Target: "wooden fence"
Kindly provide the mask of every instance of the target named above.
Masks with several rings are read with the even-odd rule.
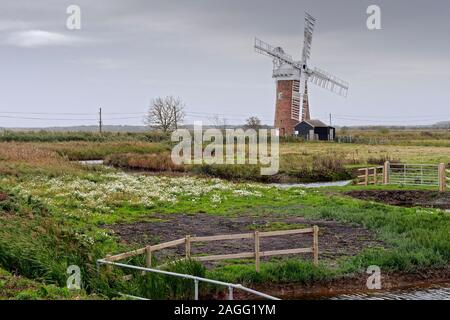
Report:
[[[381,183],[385,184],[386,179],[385,172],[387,172],[382,165],[377,167],[363,168],[357,170],[363,173],[361,174],[363,175],[358,175],[358,180],[357,184],[360,185],[364,185],[366,186],[372,184],[376,185],[377,184],[381,184]]]
[[[200,237],[188,235],[184,238],[179,239],[155,245],[151,245],[135,250],[115,255],[107,255],[105,259],[107,261],[113,262],[144,254],[146,255],[146,267],[152,268],[152,254],[157,251],[167,248],[185,244],[185,259],[195,259],[199,261],[215,261],[229,259],[235,259],[254,258],[256,271],[260,272],[260,258],[269,256],[293,254],[306,253],[313,253],[313,259],[314,265],[318,265],[319,253],[318,237],[319,229],[316,225],[315,227],[300,229],[262,232],[256,231],[252,233],[235,234],[223,235],[205,236]],[[199,242],[204,242],[230,240],[240,240],[243,239],[254,239],[254,251],[228,254],[200,256],[192,256],[191,251],[192,243]],[[290,235],[301,234],[313,234],[312,247],[265,251],[262,251],[260,245],[260,239],[266,237],[270,237]]]
[[[391,163],[387,161],[383,166],[357,169],[363,174],[357,176],[358,180],[356,184],[360,185],[393,184],[407,185],[424,186],[433,186],[439,189],[440,192],[443,192],[450,187],[449,183],[450,179],[449,175],[450,171],[446,167],[444,163],[438,165],[426,164],[411,164]]]

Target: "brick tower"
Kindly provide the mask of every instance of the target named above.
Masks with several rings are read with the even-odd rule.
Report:
[[[295,134],[295,126],[301,121],[298,119],[305,120],[309,120],[310,116],[307,85],[305,82],[305,93],[303,99],[303,105],[301,109],[300,106],[301,101],[299,92],[300,86],[300,80],[277,80],[276,85],[277,89],[276,94],[276,99],[275,118],[274,125],[279,131],[280,136],[289,136]],[[299,114],[301,111],[301,118]]]
[[[293,107],[294,103],[295,104],[299,105],[298,92],[299,81],[295,80],[278,80],[276,83],[277,90],[276,91],[276,103],[275,118],[274,125],[279,131],[280,136],[289,136],[294,134],[294,127],[298,124],[299,120],[298,114],[294,115],[295,111]]]

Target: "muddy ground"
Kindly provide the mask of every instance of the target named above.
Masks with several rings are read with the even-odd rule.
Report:
[[[127,224],[119,224],[108,226],[124,243],[143,245],[154,244],[182,238],[188,235],[202,236],[243,233],[250,232],[254,230],[266,230],[268,226],[281,222],[289,225],[289,229],[303,228],[315,225],[319,226],[319,241],[320,259],[333,261],[340,257],[353,255],[365,248],[384,245],[376,239],[375,234],[361,227],[332,221],[306,219],[301,217],[263,216],[256,217],[245,215],[234,217],[228,217],[204,214],[189,215],[185,214],[155,215],[156,220],[151,222],[139,222]],[[193,243],[191,253],[196,254],[218,254],[235,253],[254,250],[254,243],[252,239],[238,240],[217,241],[202,243]],[[281,236],[266,238],[261,238],[261,251],[306,247],[312,247],[312,234],[301,234],[297,235]],[[184,256],[184,245],[176,248],[164,250],[164,254]],[[304,258],[311,258],[311,254],[303,254]]]
[[[391,205],[412,207],[416,206],[432,208],[450,209],[450,192],[440,193],[436,191],[424,190],[356,190],[347,192],[344,194],[360,199],[385,203]]]

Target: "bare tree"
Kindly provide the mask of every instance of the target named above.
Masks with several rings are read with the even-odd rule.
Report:
[[[211,116],[210,120],[213,126],[219,129],[224,130],[227,128],[227,121],[225,118],[221,118],[218,114]]]
[[[261,121],[258,117],[252,116],[253,117],[249,117],[246,121],[245,127],[257,130],[261,127]]]
[[[179,124],[183,121],[185,115],[184,110],[184,103],[180,98],[176,98],[172,96],[167,96],[165,97],[158,97],[152,100],[152,101],[144,121],[148,126],[152,127],[157,128],[166,133],[167,132],[177,129]]]

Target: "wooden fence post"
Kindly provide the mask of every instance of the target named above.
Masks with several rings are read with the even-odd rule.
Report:
[[[318,264],[319,255],[318,236],[319,230],[318,226],[313,226],[313,249],[314,261],[314,265],[317,266]]]
[[[369,185],[368,184],[369,176],[369,169],[367,168],[365,168],[365,186]]]
[[[259,231],[255,231],[254,233],[255,247],[255,266],[256,272],[260,272],[260,240]]]
[[[147,246],[145,252],[146,250],[146,266],[147,268],[151,268],[152,266],[152,250],[151,246]]]
[[[185,248],[185,253],[186,259],[190,259],[191,255],[191,239],[190,241],[191,236],[190,235],[186,235]]]
[[[389,161],[385,161],[383,169],[383,182],[385,185],[389,184],[389,175],[390,163]]]
[[[373,169],[374,171],[373,173],[373,177],[374,185],[378,184],[377,183],[377,167],[374,167]]]
[[[108,264],[106,267],[107,272],[111,272],[112,270],[112,266]],[[107,261],[111,260],[109,259],[112,255],[110,254],[107,254],[105,260]]]
[[[439,191],[441,192],[445,192],[446,186],[446,167],[444,163],[440,163],[438,168],[439,176]]]

